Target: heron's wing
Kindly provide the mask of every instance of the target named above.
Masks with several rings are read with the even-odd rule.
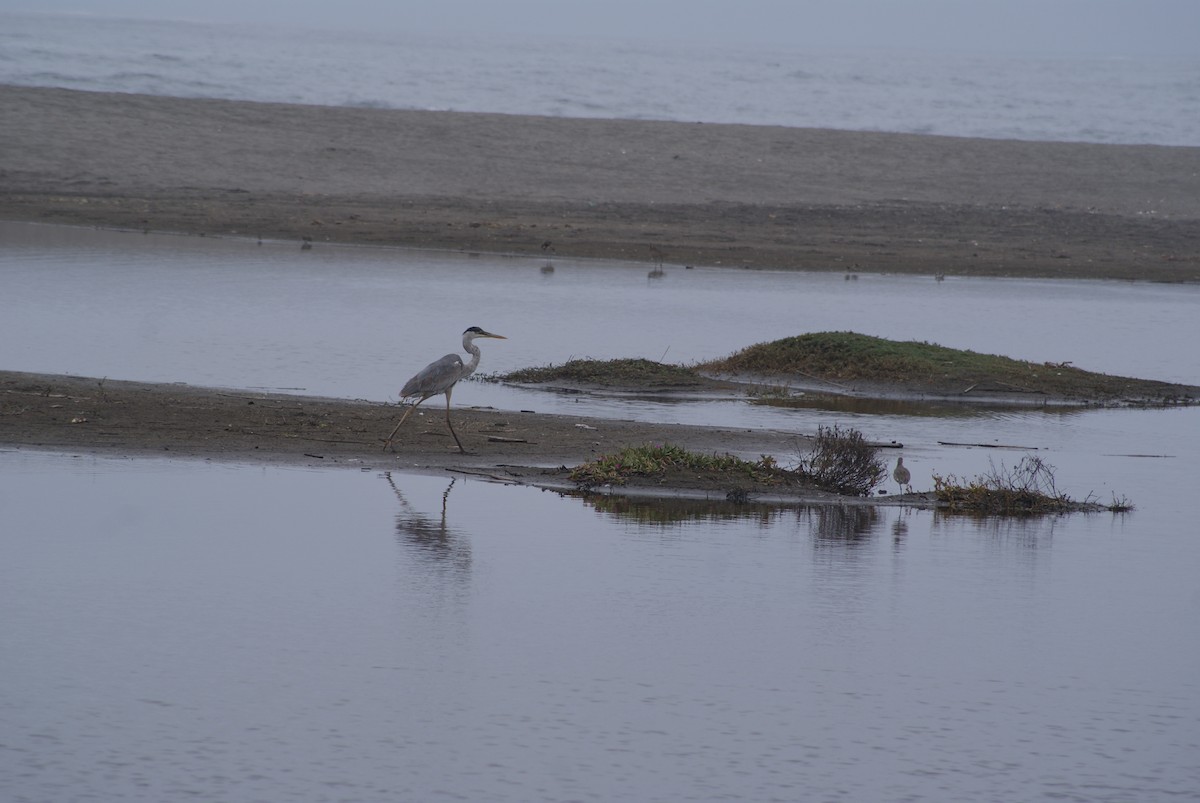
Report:
[[[461,376],[464,361],[456,354],[450,353],[431,363],[409,379],[400,392],[400,398],[416,396],[427,398],[444,392],[455,384]]]

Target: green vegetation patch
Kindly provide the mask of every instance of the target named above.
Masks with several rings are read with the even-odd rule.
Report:
[[[522,369],[505,374],[477,375],[480,380],[530,384],[561,383],[589,387],[639,391],[720,387],[723,383],[706,375],[713,373],[788,378],[804,377],[834,383],[872,383],[878,388],[967,397],[971,394],[1038,394],[1045,398],[1093,404],[1170,405],[1200,403],[1200,388],[1089,372],[1065,363],[1038,363],[913,341],[900,342],[849,332],[824,332],[805,334],[751,346],[719,360],[686,367],[637,358],[605,360],[575,359],[563,363]]]
[[[582,487],[588,488],[600,485],[623,485],[636,478],[664,483],[681,473],[689,474],[691,480],[708,479],[720,486],[733,488],[738,481],[777,486],[796,481],[800,476],[778,466],[773,458],[766,456],[757,461],[747,461],[731,455],[699,454],[671,444],[628,446],[613,454],[605,455],[571,470],[570,479]]]
[[[952,513],[964,513],[983,516],[1016,516],[1104,510],[1123,512],[1131,510],[1133,505],[1124,499],[1114,499],[1111,505],[1102,505],[1091,499],[1076,501],[1056,488],[1054,468],[1037,457],[1027,455],[1015,466],[1010,469],[1002,465],[972,479],[961,479],[952,475],[945,477],[933,475],[935,496]]]
[[[746,501],[751,491],[789,486],[806,486],[845,495],[865,496],[886,477],[886,472],[875,447],[867,443],[858,430],[821,427],[812,452],[801,456],[793,468],[782,467],[773,457],[765,455],[756,461],[748,461],[731,455],[699,454],[671,444],[630,446],[577,467],[570,472],[570,479],[583,489],[604,485],[625,485],[631,482],[723,490],[731,501]]]
[[[1089,372],[1066,364],[1036,363],[913,341],[895,341],[849,332],[823,332],[806,334],[751,346],[725,358],[698,367],[708,370],[765,375],[800,375],[832,381],[865,381],[940,387],[968,393],[972,389],[1043,393],[1058,396],[1104,399],[1131,395],[1152,396],[1164,401],[1179,401],[1177,386]]]
[[[727,501],[746,504],[752,493],[790,487],[814,488],[846,495],[865,496],[885,478],[886,470],[874,447],[864,441],[858,430],[821,429],[813,449],[792,468],[781,467],[774,458],[765,455],[753,462],[730,455],[700,454],[671,444],[630,446],[574,468],[568,477],[586,492],[598,486],[652,485],[724,491]],[[1102,511],[1125,512],[1134,508],[1128,500],[1114,498],[1112,504],[1101,504],[1090,497],[1079,502],[1056,489],[1054,468],[1035,456],[1025,456],[1014,468],[994,467],[988,473],[968,480],[934,475],[934,497],[948,513],[1003,517]]]
[[[501,381],[524,383],[569,382],[607,387],[631,387],[636,388],[694,386],[702,384],[706,381],[692,369],[638,358],[608,360],[574,359],[560,365],[551,365],[521,369],[496,377]]]

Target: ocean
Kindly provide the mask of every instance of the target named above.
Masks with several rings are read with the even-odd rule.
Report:
[[[336,106],[467,111],[591,118],[644,119],[897,132],[1002,139],[1200,146],[1200,59],[1024,57],[904,52],[843,53],[638,40],[447,36],[357,33],[80,16],[0,13],[0,82],[16,85]]]

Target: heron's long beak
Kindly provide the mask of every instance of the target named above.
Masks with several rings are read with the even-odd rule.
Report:
[[[484,331],[476,337],[483,337],[499,339],[508,339],[504,336]]]

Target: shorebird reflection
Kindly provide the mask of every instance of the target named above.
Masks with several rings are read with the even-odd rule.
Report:
[[[443,493],[440,516],[433,516],[420,512],[407,500],[389,472],[384,472],[384,477],[393,490],[401,506],[401,511],[395,515],[396,536],[421,556],[441,562],[449,562],[459,570],[467,570],[471,562],[471,552],[468,538],[449,526],[447,519],[448,499],[457,479],[453,477]]]

